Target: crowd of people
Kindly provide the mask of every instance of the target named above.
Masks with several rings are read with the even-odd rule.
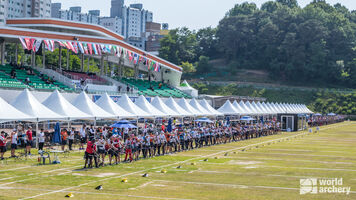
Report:
[[[341,122],[345,119],[341,116],[337,115],[314,115],[308,119],[308,123],[309,127],[321,126],[336,123]]]
[[[179,152],[186,151],[207,146],[222,144],[259,137],[276,134],[280,131],[280,126],[279,122],[260,123],[252,125],[245,125],[238,123],[233,123],[229,126],[225,126],[218,122],[214,124],[197,125],[191,124],[187,126],[175,126],[174,124],[170,133],[164,125],[147,125],[136,133],[136,130],[125,129],[121,130],[115,129],[110,130],[105,127],[95,130],[92,126],[88,129],[84,126],[80,129],[81,145],[82,149],[87,142],[85,153],[85,163],[84,168],[89,167],[93,167],[95,162],[95,167],[104,166],[106,157],[108,157],[108,164],[110,165],[122,162],[130,162],[137,160]],[[120,155],[124,155],[122,161]]]

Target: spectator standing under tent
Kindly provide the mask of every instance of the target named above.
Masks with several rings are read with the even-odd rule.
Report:
[[[42,128],[38,136],[39,138],[39,150],[43,150],[43,148],[45,140],[45,134],[43,129]]]
[[[28,129],[26,132],[26,137],[25,135],[26,141],[26,154],[31,155],[32,155],[31,153],[31,149],[33,140],[32,133],[32,128],[30,125]]]

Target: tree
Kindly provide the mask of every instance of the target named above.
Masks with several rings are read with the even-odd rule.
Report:
[[[209,63],[209,57],[204,56],[200,56],[199,59],[199,61],[197,65],[197,72],[200,73],[207,73],[211,71],[211,67]]]
[[[186,62],[182,62],[181,66],[183,70],[183,73],[192,73],[196,71],[195,67],[192,63]]]

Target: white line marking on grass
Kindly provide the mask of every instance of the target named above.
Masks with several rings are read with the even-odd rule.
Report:
[[[339,162],[327,161],[323,161],[307,160],[293,160],[285,159],[281,159],[275,158],[277,159],[271,158],[257,158],[255,157],[252,159],[257,160],[265,160],[270,161],[268,160],[275,161],[286,161],[290,162],[288,161],[299,162],[316,162],[326,164],[339,164],[352,165],[356,164],[356,163],[348,162]],[[246,159],[250,159],[251,161],[251,158],[247,157],[233,157],[231,158]]]
[[[0,172],[12,171],[20,169],[30,168],[34,166],[23,166],[25,167],[12,168],[10,169],[0,170]]]
[[[316,170],[332,171],[341,171],[356,172],[356,170],[351,169],[347,169],[333,168],[317,168],[301,167],[294,167],[278,166],[262,166],[260,167],[269,168],[267,167],[276,168],[288,168],[301,169]]]
[[[71,191],[63,191],[66,192],[70,192],[80,194],[89,194],[100,195],[117,196],[129,197],[136,198],[153,199],[160,199],[177,200],[193,200],[191,199],[174,198],[160,197],[147,196],[137,195],[130,195],[118,194],[108,193],[90,192],[89,192]],[[55,190],[43,189],[26,188],[12,187],[0,187],[0,190],[23,190],[40,191],[44,191],[48,192],[53,191]]]
[[[244,152],[242,153],[257,154],[262,154],[275,155],[279,155],[294,156],[303,156],[318,157],[328,157],[343,158],[347,158],[349,157],[341,156],[325,155],[318,155],[302,154],[298,154],[282,153],[276,153],[260,152],[253,152],[249,151],[251,152],[246,151],[248,152]]]
[[[306,131],[299,134],[294,135],[265,141],[253,144],[250,144],[242,147],[232,148],[234,149],[225,150],[215,153],[200,157],[187,159],[188,160],[181,161],[174,163],[161,166],[155,167],[149,169],[141,170],[118,176],[105,178],[100,180],[101,182],[104,181],[112,179],[121,178],[125,176],[128,176],[159,168],[170,167],[168,166],[176,165],[188,162],[194,160],[213,156],[218,155],[224,153],[235,151],[240,149],[244,149],[250,147],[251,147],[262,144],[266,144],[270,142],[282,140],[289,138],[293,138],[298,136],[310,134]],[[93,181],[66,188],[45,193],[43,193],[29,197],[22,198],[23,200],[25,199],[29,199],[36,198],[40,196],[56,193],[70,190],[86,185],[99,182],[100,181],[94,180],[96,181]],[[331,126],[323,129],[321,130],[326,130],[332,128],[340,127],[341,125],[337,126]]]
[[[187,184],[204,185],[220,186],[225,187],[232,187],[244,189],[250,188],[254,188],[271,189],[288,190],[300,190],[300,188],[281,187],[275,186],[267,186],[249,185],[231,184],[216,183],[200,182],[181,181],[177,181],[161,180],[157,180],[155,181],[168,182],[178,183]],[[355,194],[356,194],[356,191],[350,191],[350,193]]]

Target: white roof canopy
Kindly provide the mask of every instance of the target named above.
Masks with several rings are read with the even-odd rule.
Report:
[[[248,115],[249,114],[248,111],[247,111],[241,106],[240,105],[236,100],[231,104],[237,109],[235,110],[237,110],[239,115]]]
[[[127,111],[133,114],[138,117],[153,117],[152,115],[146,112],[133,103],[129,97],[125,94],[123,94],[119,99],[117,103],[117,104],[123,108]]]
[[[271,114],[269,112],[262,107],[257,104],[254,102],[251,103],[251,104],[259,113],[263,115],[266,115]]]
[[[43,104],[54,112],[59,114],[65,117],[69,120],[82,119],[90,119],[94,118],[94,117],[83,112],[78,109],[70,103],[60,94],[58,90],[55,90],[43,103]]]
[[[21,93],[20,93],[12,104],[14,107],[28,115],[37,119],[35,120],[37,121],[58,120],[63,120],[65,117],[58,114],[54,112],[42,104],[30,93],[28,89],[26,89]]]
[[[166,100],[165,104],[170,108],[177,113],[178,113],[183,116],[194,116],[194,115],[188,112],[179,106],[175,100],[171,97],[167,100]]]
[[[35,118],[28,115],[18,110],[11,105],[6,102],[5,100],[0,97],[0,121],[3,122],[9,121],[28,120],[33,121]]]
[[[206,108],[205,109],[218,116],[220,115],[224,115],[218,111],[211,106],[204,98],[200,103],[202,107]]]
[[[168,116],[168,115],[155,108],[154,106],[150,104],[146,98],[142,95],[136,100],[135,104],[144,111],[151,115],[151,116],[158,117],[163,117]]]
[[[105,111],[93,102],[85,92],[84,91],[79,95],[78,95],[73,104],[75,106],[80,110],[83,112],[95,117],[95,118],[100,119],[112,119],[116,118],[116,116]]]
[[[104,110],[109,113],[119,118],[135,118],[137,117],[133,114],[127,111],[114,102],[110,96],[106,93],[100,97],[95,103]]]
[[[163,112],[169,116],[174,117],[181,117],[182,115],[174,111],[167,106],[162,100],[162,99],[157,96],[156,96],[151,103],[154,107]]]
[[[227,100],[224,105],[219,108],[219,109],[217,110],[225,115],[238,115],[238,113],[239,111],[233,106],[229,100]]]
[[[206,116],[215,116],[215,114],[210,112],[210,111],[207,110],[199,104],[199,103],[194,97],[190,102],[190,104],[193,108],[197,110],[201,113]]]
[[[187,111],[195,116],[204,116],[204,114],[194,108],[189,104],[185,98],[181,98],[178,102],[178,105],[183,108],[183,109]]]

